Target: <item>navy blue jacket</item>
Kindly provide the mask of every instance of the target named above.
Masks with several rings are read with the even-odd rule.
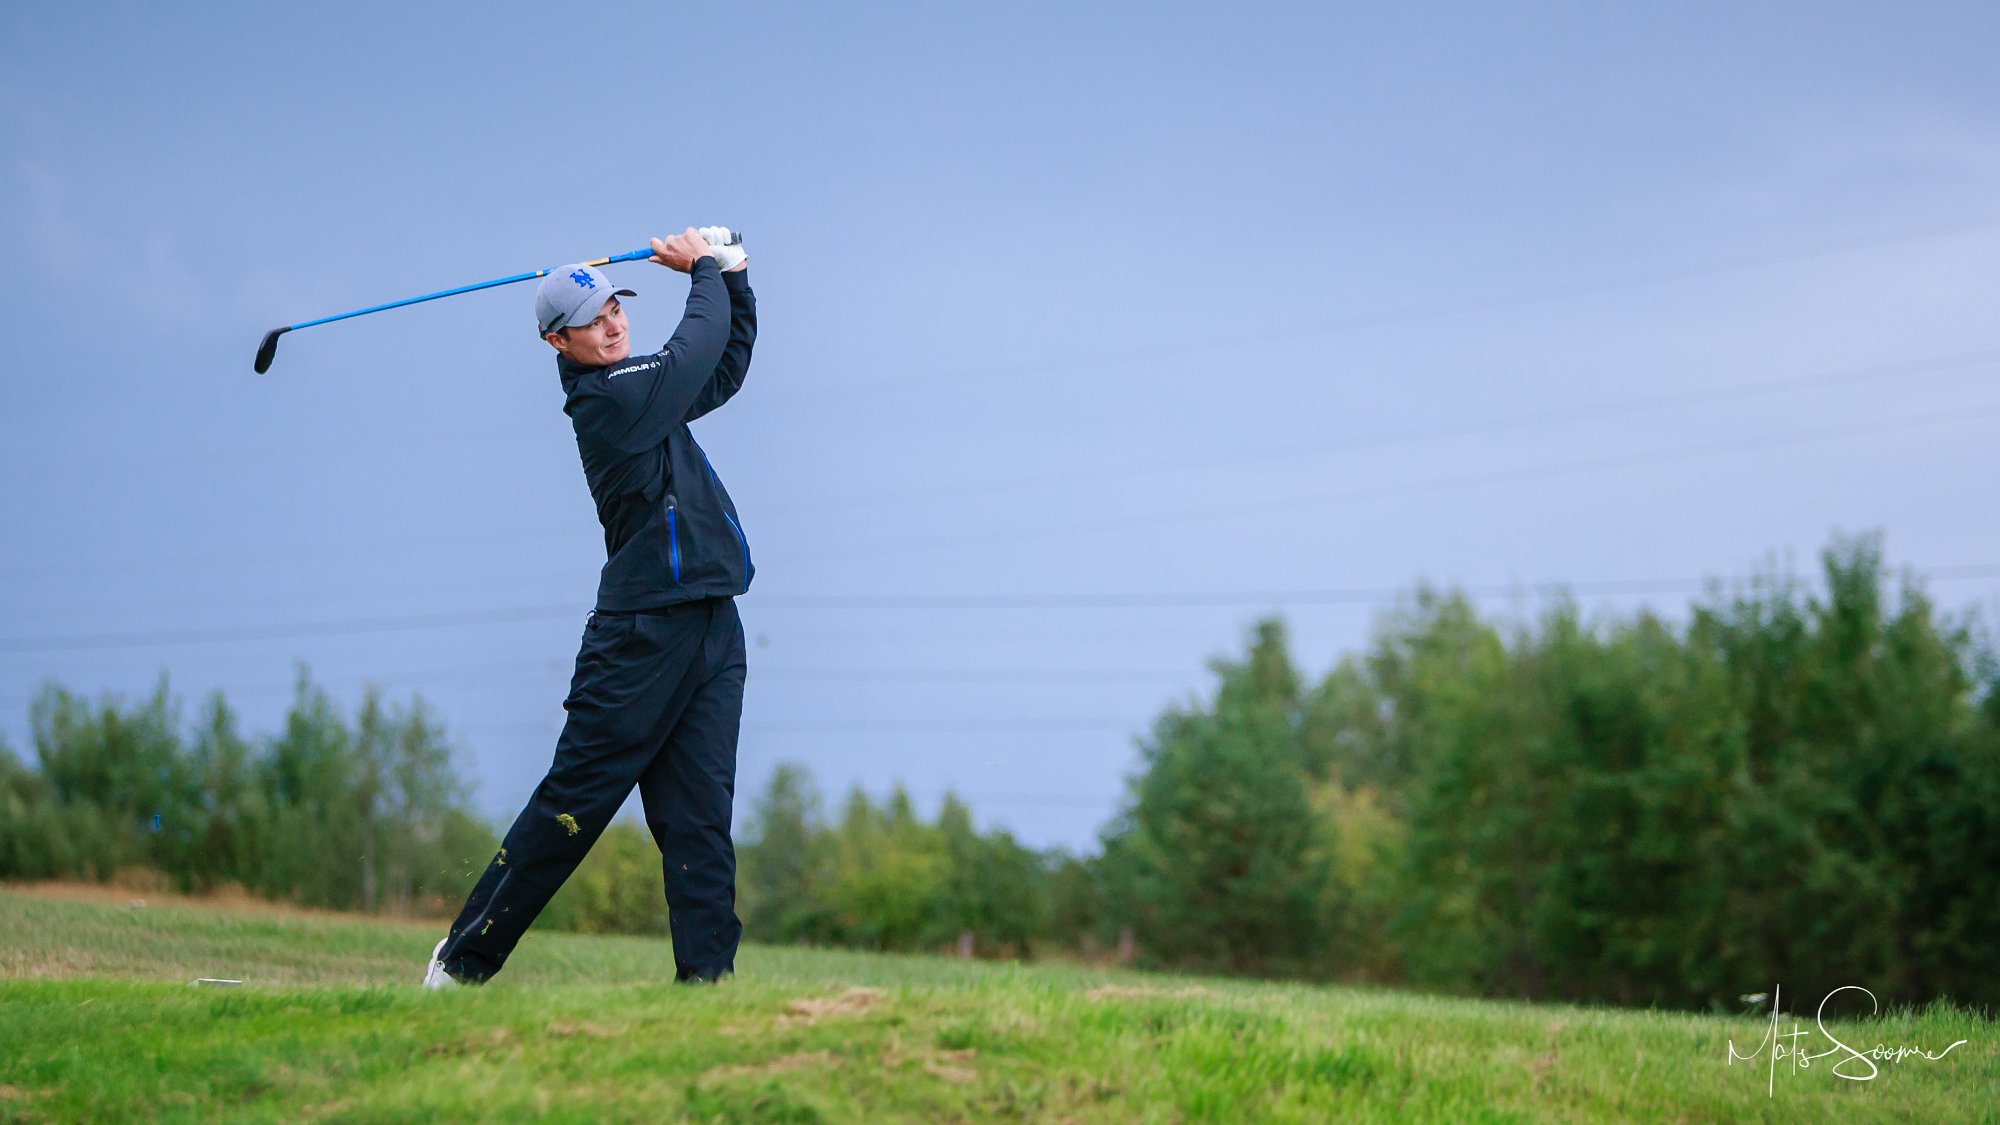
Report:
[[[741,524],[730,498],[687,425],[726,402],[743,384],[756,334],[755,305],[745,269],[723,275],[711,256],[695,262],[684,316],[663,350],[604,366],[585,365],[558,355],[558,369],[588,485],[604,529],[607,560],[602,570],[596,608],[606,612],[637,612],[701,598],[739,595],[747,590],[754,572]]]

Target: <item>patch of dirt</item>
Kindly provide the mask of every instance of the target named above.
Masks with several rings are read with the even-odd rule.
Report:
[[[558,1021],[549,1025],[547,1029],[549,1035],[559,1038],[582,1036],[593,1038],[608,1038],[615,1037],[623,1033],[623,1029],[587,1022],[566,1022]]]
[[[892,1035],[882,1057],[881,1064],[884,1069],[893,1069],[907,1062],[919,1062],[926,1072],[936,1077],[959,1084],[968,1084],[977,1080],[978,1074],[970,1065],[976,1055],[976,1048],[967,1048],[955,1050],[923,1049],[906,1052],[899,1037]]]
[[[474,1053],[487,1049],[505,1046],[513,1040],[513,1034],[510,1028],[504,1026],[491,1029],[483,1033],[475,1033],[451,1042],[431,1044],[423,1049],[424,1056],[456,1056]]]
[[[726,1065],[709,1069],[700,1076],[699,1081],[722,1080],[739,1077],[768,1075],[790,1071],[809,1066],[828,1065],[837,1065],[837,1059],[829,1050],[821,1050],[809,1052],[798,1052],[759,1064]]]
[[[958,1084],[969,1084],[977,1080],[977,1072],[968,1068],[928,1060],[924,1065],[925,1071],[936,1077]]]
[[[70,949],[44,949],[31,951],[13,951],[0,956],[0,979],[67,979],[90,974],[96,969],[96,957],[84,952]]]
[[[1149,986],[1132,986],[1104,985],[1083,994],[1086,999],[1097,1001],[1112,999],[1143,998],[1187,998],[1212,995],[1214,990],[1205,987],[1191,986],[1171,990]]]
[[[883,1000],[886,994],[880,988],[852,987],[837,996],[796,1000],[789,1005],[786,1013],[778,1017],[777,1024],[782,1027],[810,1025],[825,1017],[858,1014],[864,1012]]]
[[[1532,1083],[1538,1094],[1544,1094],[1549,1077],[1559,1063],[1559,1053],[1553,1049],[1534,1059],[1531,1065]]]
[[[966,1048],[957,1050],[935,1050],[931,1052],[931,1058],[924,1063],[924,1069],[934,1076],[959,1084],[968,1084],[977,1080],[977,1072],[969,1065],[976,1055],[976,1048]]]

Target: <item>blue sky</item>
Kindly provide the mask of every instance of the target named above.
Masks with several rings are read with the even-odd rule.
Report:
[[[904,781],[927,811],[947,786],[1031,844],[1090,848],[1159,709],[1208,691],[1207,658],[1236,649],[1259,613],[1283,611],[1310,672],[1361,646],[1393,593],[1422,580],[1479,587],[1740,576],[1769,565],[1808,571],[1833,534],[1876,530],[1947,606],[1992,608],[2000,582],[1990,483],[2000,472],[2000,92],[1990,61],[2000,10],[1984,4],[1078,6],[598,6],[579,19],[548,5],[73,5],[0,14],[0,295],[13,323],[0,399],[0,735],[27,753],[27,701],[42,682],[137,695],[163,672],[189,701],[222,688],[258,732],[276,727],[298,662],[350,705],[366,680],[437,705],[490,816],[511,817],[547,764],[602,545],[526,285],[292,333],[264,378],[249,363],[266,328],[644,244],[647,235],[715,222],[744,229],[763,326],[748,386],[697,432],[739,504],[760,572],[742,610],[753,641],[738,815],[778,761],[806,763],[829,795]],[[665,341],[686,285],[658,266],[619,266],[638,340]],[[1581,594],[1592,609],[1684,614],[1689,595],[1672,584],[1646,594]],[[1499,614],[1533,610],[1526,593],[1489,600]]]

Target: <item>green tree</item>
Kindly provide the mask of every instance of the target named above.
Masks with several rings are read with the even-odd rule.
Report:
[[[407,917],[419,900],[461,900],[476,877],[473,873],[456,873],[436,860],[470,845],[476,854],[489,854],[498,847],[491,831],[468,808],[472,790],[454,768],[455,750],[445,728],[421,697],[413,697],[409,704],[394,706],[387,716],[379,766],[379,794],[373,810],[383,906]]]
[[[801,939],[820,940],[828,936],[832,920],[825,902],[828,878],[825,864],[827,848],[819,795],[808,771],[795,763],[781,763],[774,771],[761,796],[754,802],[744,841],[739,849],[742,913],[746,935],[756,941],[779,942]]]
[[[268,892],[308,905],[335,908],[359,906],[370,844],[367,807],[357,796],[361,789],[361,763],[353,734],[324,691],[312,683],[302,667],[282,732],[271,741],[262,762],[262,787],[272,810],[269,841],[260,870],[260,883]]]
[[[1091,858],[1076,856],[1058,848],[1046,860],[1049,914],[1045,935],[1051,943],[1094,953],[1115,937],[1105,932],[1111,918],[1097,865]]]
[[[666,935],[669,931],[661,853],[647,829],[628,818],[618,818],[607,827],[581,863],[555,895],[542,916],[551,927],[579,932]]]
[[[949,944],[965,931],[975,935],[975,951],[985,954],[1030,955],[1034,943],[1047,935],[1053,908],[1048,876],[1042,857],[1021,845],[1005,830],[982,836],[973,825],[970,807],[948,791],[941,806],[935,832],[942,842],[944,871],[924,945]]]
[[[1566,601],[1503,647],[1437,609],[1401,621],[1371,663],[1371,676],[1340,685],[1359,731],[1338,731],[1366,762],[1385,760],[1372,746],[1409,748],[1401,808],[1409,826],[1403,913],[1394,921],[1413,981],[1434,987],[1639,1004],[1713,1005],[1778,982],[1807,1001],[1845,983],[1866,982],[1882,996],[1919,1003],[1947,989],[1963,1000],[1990,998],[1996,915],[1996,732],[1977,704],[1985,655],[1908,580],[1892,596],[1876,540],[1838,541],[1823,557],[1825,595],[1811,595],[1796,581],[1768,577],[1699,605],[1684,633],[1647,614],[1586,626]],[[1472,659],[1402,659],[1426,651]]]
[[[834,939],[843,943],[871,949],[914,950],[927,935],[947,870],[935,834],[919,821],[903,788],[897,785],[883,808],[878,808],[858,786],[851,791],[829,841],[833,874],[826,898],[834,916]]]
[[[108,880],[122,867],[140,865],[163,871],[182,871],[199,842],[200,795],[180,735],[178,716],[164,676],[144,703],[127,710],[117,698],[108,696],[96,706],[52,684],[44,688],[31,707],[31,724],[41,773],[52,790],[63,825],[77,845],[78,874]]]
[[[1245,660],[1212,662],[1221,681],[1212,710],[1173,708],[1156,722],[1151,739],[1142,743],[1143,771],[1133,782],[1129,805],[1107,833],[1106,852],[1125,867],[1118,875],[1142,947],[1158,959],[1188,968],[1267,974],[1298,971],[1320,954],[1315,901],[1325,880],[1324,855],[1316,849],[1299,728],[1300,691],[1279,621],[1260,621]]]
[[[475,873],[449,862],[450,855],[491,853],[492,831],[464,806],[468,789],[453,771],[451,744],[421,699],[390,707],[370,688],[351,727],[301,668],[284,732],[255,746],[240,733],[237,717],[219,692],[210,698],[192,729],[186,727],[164,679],[149,698],[131,707],[112,696],[95,705],[51,683],[31,710],[39,770],[0,770],[0,811],[10,814],[0,832],[0,873],[110,878],[121,868],[143,865],[187,891],[237,881],[264,894],[327,907],[412,910],[461,896]]]
[[[1694,992],[1725,993],[1726,983],[1702,975],[1719,969],[1783,979],[1801,997],[1866,978],[1880,995],[1919,1001],[1944,991],[1985,1004],[2000,998],[1989,968],[2000,956],[1993,903],[2000,844],[1992,801],[2000,742],[1976,701],[1984,656],[1967,624],[1942,618],[1919,586],[1906,576],[1892,594],[1878,537],[1836,541],[1821,557],[1826,596],[1808,597],[1794,585],[1773,583],[1699,611],[1689,641],[1729,670],[1736,698],[1751,727],[1750,753],[1735,804],[1729,866],[1709,873],[1713,932],[1705,947],[1727,953],[1689,967]]]
[[[0,736],[0,878],[44,879],[77,873],[81,860],[74,847],[74,835],[63,826],[53,790],[43,775],[19,760]]]
[[[185,874],[195,887],[206,888],[225,882],[247,883],[254,877],[268,833],[269,807],[258,787],[254,749],[241,734],[237,717],[220,691],[213,694],[194,733],[191,749],[192,771],[201,799],[200,840]]]

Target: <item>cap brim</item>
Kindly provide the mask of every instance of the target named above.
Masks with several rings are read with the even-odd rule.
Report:
[[[623,297],[633,297],[638,295],[630,289],[616,289],[602,294],[588,297],[566,321],[548,330],[554,331],[560,328],[571,327],[579,327],[589,324],[598,314],[599,310],[604,302],[614,296]]]

